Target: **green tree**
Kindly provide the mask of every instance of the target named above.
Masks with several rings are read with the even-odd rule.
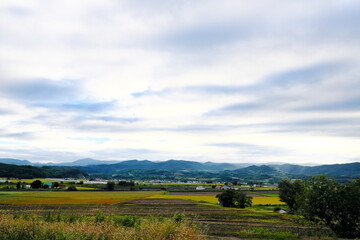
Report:
[[[59,187],[59,183],[58,182],[54,182],[53,184],[53,188],[58,188]]]
[[[216,197],[218,198],[220,205],[225,206],[223,207],[228,207],[243,208],[247,207],[252,206],[252,198],[251,196],[247,196],[245,193],[232,189],[228,189],[224,191],[223,192],[223,193],[217,195]]]
[[[335,232],[339,237],[346,238],[360,238],[360,179],[343,185],[322,175],[323,176],[313,177],[304,182],[304,188],[302,194],[297,196],[297,203],[299,206],[298,212],[307,219],[316,222],[322,222]]]
[[[36,180],[31,183],[31,188],[37,189],[42,187],[42,182],[40,180]]]
[[[115,188],[115,183],[112,181],[108,181],[106,185],[106,190],[111,191],[113,191]]]
[[[67,190],[70,191],[77,191],[77,188],[74,186],[72,185],[68,187]]]
[[[278,184],[280,201],[285,202],[288,206],[290,210],[290,213],[294,213],[298,208],[297,199],[298,195],[302,193],[303,187],[302,181],[300,180],[296,180],[292,182],[288,179],[282,179]]]
[[[18,189],[22,188],[21,187],[21,183],[22,182],[18,181],[16,187]]]

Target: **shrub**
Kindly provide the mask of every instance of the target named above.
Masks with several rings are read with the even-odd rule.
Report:
[[[281,209],[281,208],[277,206],[278,207],[274,207],[273,211],[275,212],[279,212]]]
[[[103,212],[102,211],[98,211],[98,212],[95,217],[95,221],[98,222],[104,222],[106,217],[105,216]]]
[[[106,190],[111,191],[113,191],[115,188],[115,183],[112,181],[108,181],[106,185]]]
[[[126,227],[134,227],[138,225],[141,221],[141,218],[137,216],[131,215],[119,216],[113,215],[111,218],[111,219],[115,224],[120,225]]]
[[[68,187],[67,190],[70,191],[77,191],[77,188],[74,186],[72,185]]]
[[[181,213],[178,213],[173,216],[173,220],[177,223],[179,222],[183,222],[185,219],[185,214]]]

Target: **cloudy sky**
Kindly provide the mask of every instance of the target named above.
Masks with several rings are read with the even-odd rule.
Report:
[[[239,162],[339,163],[360,161],[360,0],[306,0],[302,1],[282,0],[226,0],[184,0],[180,1],[156,0],[125,0],[121,1],[99,0],[26,1],[2,0],[0,4],[0,158],[15,158],[36,161],[66,162],[88,157],[105,160],[149,159],[161,161],[171,159],[223,162]]]

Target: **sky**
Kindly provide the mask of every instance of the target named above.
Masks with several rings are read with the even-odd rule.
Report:
[[[85,158],[104,160],[146,159],[156,161],[175,159],[205,162],[254,163],[276,162],[330,164],[360,161],[360,0],[305,0],[301,1],[283,0],[183,0],[179,1],[157,0],[64,0],[60,1],[14,0],[1,0],[0,5],[0,158],[24,159],[36,162],[65,162]]]

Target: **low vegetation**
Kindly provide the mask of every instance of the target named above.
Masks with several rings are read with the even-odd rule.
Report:
[[[204,234],[196,225],[189,221],[185,221],[182,215],[175,215],[171,218],[163,218],[151,217],[142,218],[135,216],[123,216],[113,215],[107,216],[100,212],[95,216],[90,217],[77,214],[65,214],[58,212],[49,212],[43,216],[26,214],[18,215],[2,214],[0,217],[0,239],[33,240],[43,239],[62,240],[80,240],[113,239],[124,240],[133,239],[146,240],[151,239],[155,240],[159,239],[174,240],[183,239],[196,240],[205,239]]]

